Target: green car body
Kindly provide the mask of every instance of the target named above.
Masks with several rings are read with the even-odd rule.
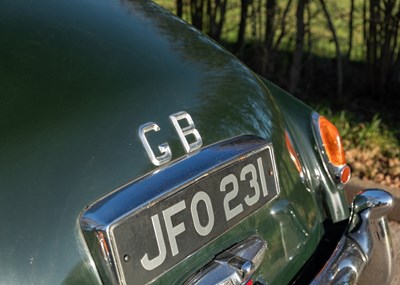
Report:
[[[165,141],[172,147],[172,165],[187,155],[169,121],[169,116],[180,111],[189,113],[203,139],[202,148],[237,136],[248,135],[259,137],[273,145],[278,172],[280,193],[276,198],[154,280],[154,284],[182,284],[221,252],[252,235],[260,235],[267,243],[267,249],[262,263],[255,274],[270,284],[288,284],[315,252],[325,233],[324,221],[341,222],[350,218],[342,187],[333,181],[326,170],[318,149],[312,122],[312,110],[273,84],[259,77],[226,51],[204,35],[149,1],[84,0],[80,1],[9,1],[0,1],[0,212],[2,219],[0,234],[0,284],[100,284],[105,281],[82,233],[80,220],[87,207],[120,187],[161,168],[152,164],[137,133],[138,127],[147,122],[156,122],[162,130],[149,137],[154,150]],[[289,135],[302,163],[303,171],[300,175],[291,159],[285,141],[285,132]]]

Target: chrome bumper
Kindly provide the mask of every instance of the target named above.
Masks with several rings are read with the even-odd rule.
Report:
[[[393,268],[393,255],[392,244],[386,216],[390,212],[393,207],[394,201],[392,196],[388,193],[382,190],[376,189],[372,189],[361,192],[355,197],[353,201],[349,227],[344,235],[340,240],[332,255],[323,268],[314,279],[311,284],[390,284]]]

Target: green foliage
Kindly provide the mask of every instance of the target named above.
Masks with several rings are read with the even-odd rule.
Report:
[[[343,110],[336,112],[332,111],[329,107],[325,107],[317,106],[316,108],[318,112],[328,118],[331,122],[335,124],[339,130],[344,141],[345,147],[350,148],[357,148],[366,149],[364,150],[378,146],[385,155],[392,157],[399,155],[400,144],[396,136],[396,131],[388,128],[382,121],[379,114],[375,114],[370,121],[360,121],[355,114]]]

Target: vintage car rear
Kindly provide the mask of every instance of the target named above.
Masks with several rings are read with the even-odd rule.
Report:
[[[304,283],[329,284],[343,283],[382,284],[390,282],[392,256],[390,239],[385,216],[392,206],[392,197],[379,189],[358,194],[351,208],[346,202],[343,187],[350,175],[335,127],[308,107],[271,83],[259,77],[217,44],[190,26],[149,1],[94,1],[6,0],[0,2],[0,161],[0,213],[3,218],[0,234],[0,284],[300,284]]]

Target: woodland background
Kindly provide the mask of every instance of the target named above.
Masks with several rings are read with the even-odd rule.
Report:
[[[155,1],[220,43],[255,71],[282,87],[309,104],[333,121],[341,131],[347,150],[347,158],[355,174],[364,179],[370,179],[391,186],[400,187],[400,131],[400,0],[340,0],[334,1],[316,0],[158,0]]]

